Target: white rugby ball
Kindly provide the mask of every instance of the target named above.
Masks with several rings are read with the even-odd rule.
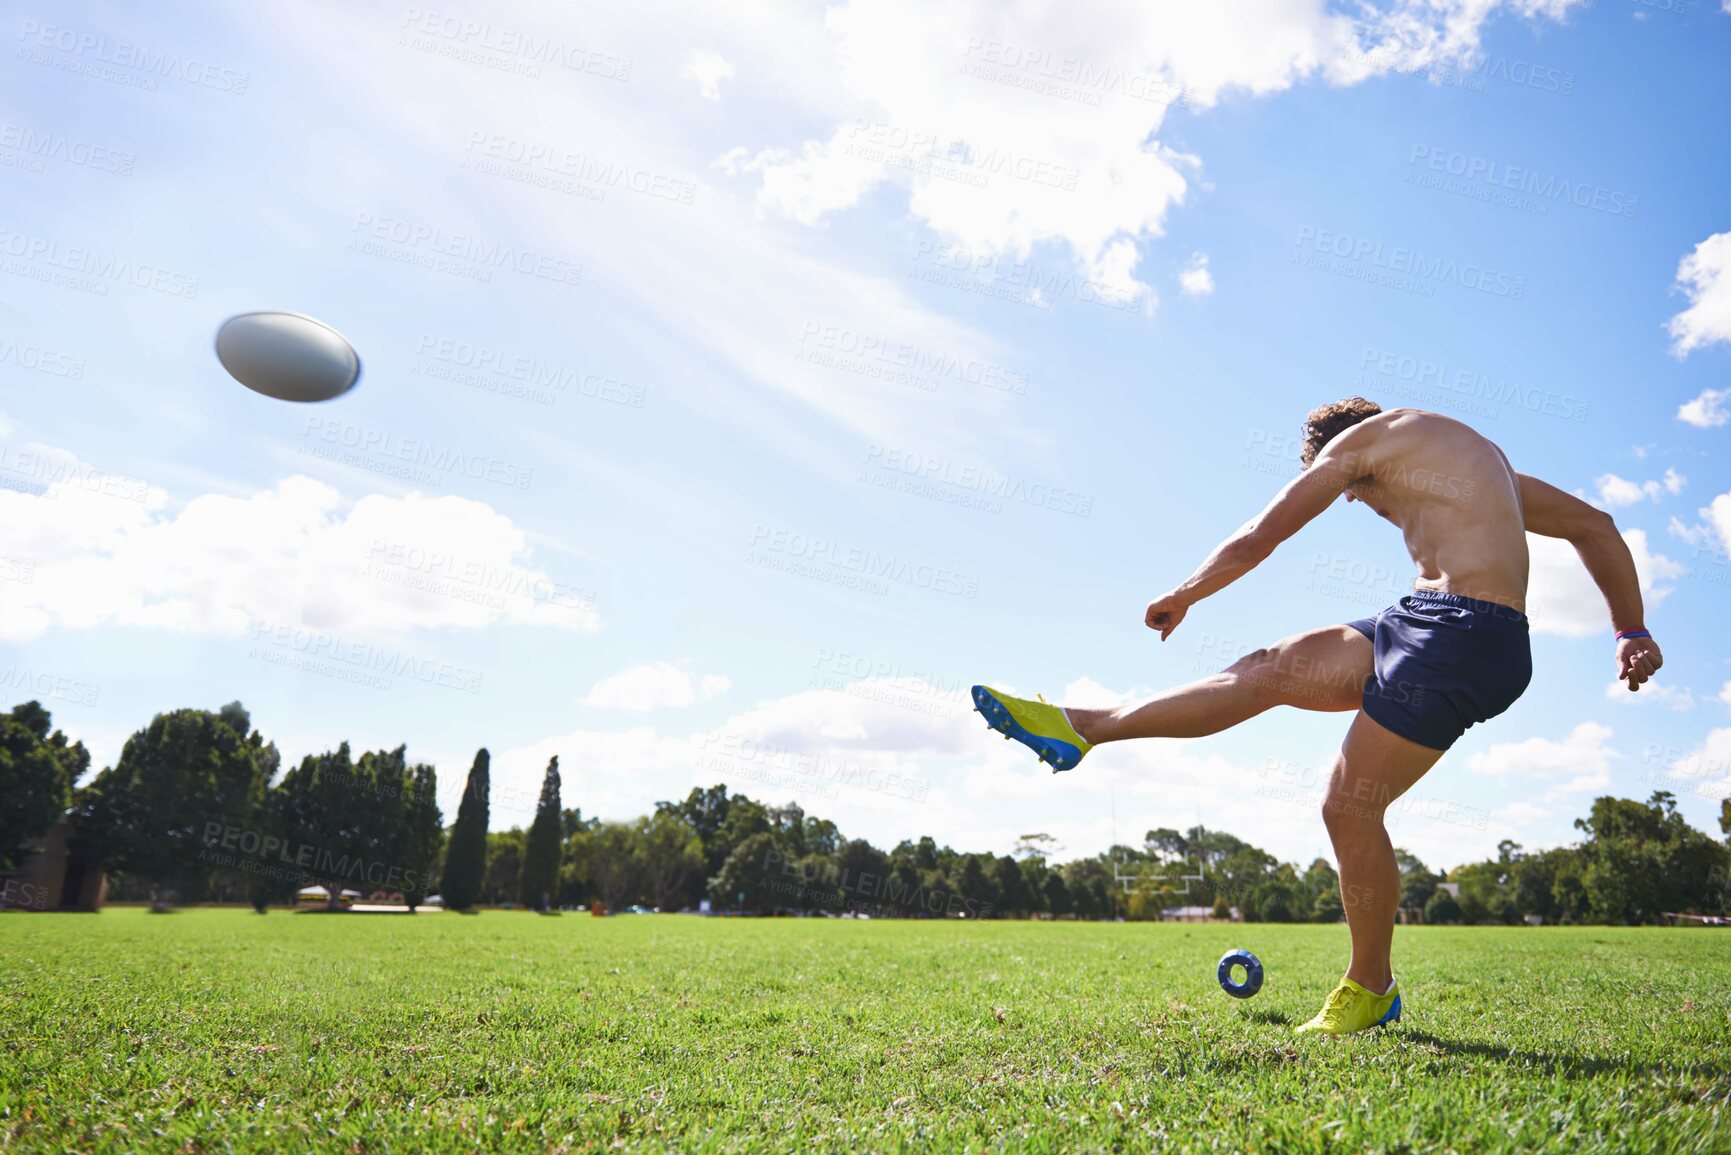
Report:
[[[298,402],[320,402],[339,396],[355,386],[361,367],[359,356],[349,341],[333,328],[307,315],[284,311],[268,310],[238,314],[226,320],[218,330],[214,349],[221,364],[237,381],[258,393],[277,399]]]

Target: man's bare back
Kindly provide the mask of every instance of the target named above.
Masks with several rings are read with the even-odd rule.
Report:
[[[1529,566],[1519,478],[1500,448],[1466,424],[1442,415],[1414,409],[1396,409],[1368,419],[1341,436],[1341,462],[1349,472],[1361,464],[1366,472],[1346,487],[1347,501],[1359,501],[1400,528],[1417,571],[1414,588],[1457,594],[1524,610]]]

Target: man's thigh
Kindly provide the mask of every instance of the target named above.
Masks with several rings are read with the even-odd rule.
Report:
[[[1374,670],[1374,648],[1370,640],[1350,626],[1336,625],[1292,635],[1240,659],[1231,669],[1274,703],[1319,711],[1346,711],[1360,708],[1365,682]]]
[[[1350,727],[1331,776],[1324,811],[1332,817],[1374,819],[1379,821],[1385,808],[1415,785],[1440,759],[1444,751],[1419,744],[1390,731],[1360,711]]]

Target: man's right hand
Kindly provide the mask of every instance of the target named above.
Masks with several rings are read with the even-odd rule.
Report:
[[[1651,678],[1662,665],[1662,657],[1659,647],[1650,637],[1632,637],[1619,640],[1617,646],[1618,679],[1627,681],[1630,692],[1637,691],[1639,686]]]
[[[1166,640],[1184,618],[1189,607],[1189,603],[1174,593],[1168,593],[1157,598],[1150,602],[1145,613],[1145,623],[1149,628],[1161,631],[1161,641]]]

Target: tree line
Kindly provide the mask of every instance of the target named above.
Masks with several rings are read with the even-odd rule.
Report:
[[[1152,918],[1178,904],[1254,921],[1340,921],[1350,901],[1332,865],[1322,857],[1301,868],[1221,830],[1155,828],[1139,844],[1059,863],[1049,835],[1026,834],[1009,854],[960,852],[925,835],[883,850],[794,805],[770,806],[720,785],[696,789],[629,822],[599,821],[563,804],[559,758],[551,758],[529,828],[489,831],[490,755],[478,750],[448,829],[438,806],[436,769],[407,759],[406,746],[354,754],[346,742],[287,769],[238,701],[214,711],[183,709],[158,715],[127,740],[117,761],[80,785],[91,759],[35,701],[0,716],[0,872],[22,870],[34,840],[62,818],[71,820],[73,857],[110,875],[115,900],[246,901],[263,912],[313,883],[327,888],[334,909],[345,889],[419,905],[435,893],[452,911],[510,905],[542,911],[591,905],[746,913],[854,913],[885,917],[1003,917]],[[1401,907],[1411,922],[1517,923],[1534,914],[1546,922],[1628,924],[1660,921],[1663,911],[1721,914],[1727,906],[1731,847],[1687,825],[1669,793],[1656,792],[1646,803],[1602,796],[1576,825],[1584,837],[1576,845],[1529,853],[1505,840],[1495,859],[1438,872],[1400,850]],[[1722,804],[1721,831],[1731,836],[1731,799]]]

